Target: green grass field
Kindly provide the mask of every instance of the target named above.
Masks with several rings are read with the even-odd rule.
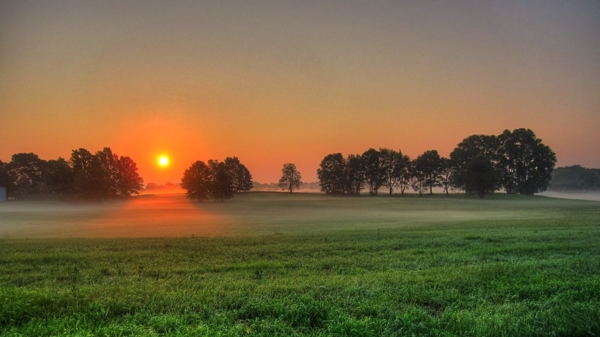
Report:
[[[332,197],[314,194],[249,193],[224,203],[192,204],[179,195],[157,195],[99,204],[73,204],[54,201],[29,201],[0,203],[0,292],[0,336],[304,336],[600,336],[600,203],[539,197],[496,195],[483,201],[462,196],[407,197]]]

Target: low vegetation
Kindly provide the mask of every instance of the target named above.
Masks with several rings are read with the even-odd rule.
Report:
[[[512,195],[496,195],[483,201],[462,196],[351,198],[289,194],[249,193],[228,203],[194,204],[202,209],[230,214],[229,218],[212,217],[219,225],[239,226],[232,236],[155,238],[0,239],[0,335],[13,336],[181,335],[198,336],[509,336],[591,336],[600,334],[600,208],[598,203]],[[8,212],[8,203],[0,206],[0,227],[9,220],[17,224],[19,211]],[[262,217],[275,219],[261,227],[243,219]]]

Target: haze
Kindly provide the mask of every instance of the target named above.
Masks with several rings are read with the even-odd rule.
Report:
[[[184,170],[194,161],[238,156],[258,182],[277,181],[283,163],[295,162],[306,181],[315,181],[318,164],[325,155],[333,152],[360,153],[373,146],[399,149],[413,157],[432,148],[446,156],[465,137],[472,134],[500,134],[504,129],[529,128],[558,154],[558,166],[578,164],[588,167],[600,167],[600,139],[597,135],[600,125],[600,3],[596,1],[551,1],[503,2],[455,1],[408,2],[304,1],[300,2],[230,1],[207,2],[185,1],[158,2],[0,1],[0,160],[9,161],[12,153],[33,152],[45,159],[70,156],[71,150],[82,147],[94,152],[108,145],[117,153],[134,158],[146,182],[178,182]],[[168,169],[158,169],[156,159],[164,153],[172,160]]]

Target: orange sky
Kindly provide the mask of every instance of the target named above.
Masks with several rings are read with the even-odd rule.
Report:
[[[259,182],[277,182],[283,163],[295,162],[306,181],[315,181],[318,164],[327,153],[361,153],[371,147],[397,148],[413,157],[432,148],[447,156],[460,140],[471,134],[499,134],[505,129],[530,128],[557,153],[558,165],[580,164],[600,168],[600,24],[600,3],[588,2],[539,1],[491,4],[477,1],[395,3],[385,2],[227,2],[201,3],[188,1],[127,3],[64,1],[40,2],[0,1],[0,160],[7,161],[17,152],[33,152],[45,159],[70,156],[71,150],[82,147],[94,152],[108,145],[116,153],[134,158],[146,182],[179,182],[183,171],[194,161],[238,156]],[[170,155],[172,166],[160,170],[155,159],[162,154]]]

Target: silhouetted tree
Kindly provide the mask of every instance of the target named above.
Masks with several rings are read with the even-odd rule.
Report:
[[[400,189],[402,196],[405,192],[411,185],[411,181],[413,180],[413,173],[414,169],[413,166],[413,162],[408,155],[402,155],[402,165],[398,171],[398,186]]]
[[[136,163],[130,157],[120,157],[112,152],[109,146],[93,155],[85,149],[73,150],[70,160],[74,178],[74,189],[80,196],[88,198],[103,199],[119,196],[128,196],[139,193],[143,187],[143,179],[138,175]]]
[[[231,181],[232,189],[233,187],[234,192],[246,192],[251,190],[253,186],[252,177],[248,169],[241,163],[237,157],[227,157],[224,162],[227,172]]]
[[[143,179],[139,176],[137,166],[135,162],[129,157],[122,156],[117,160],[115,161],[116,173],[114,182],[116,186],[117,195],[124,196],[130,196],[133,194],[139,194],[143,187]]]
[[[13,184],[12,193],[15,197],[26,197],[41,192],[43,185],[43,167],[45,162],[39,158],[35,153],[20,153],[18,154],[14,154],[11,161],[7,166],[7,171]]]
[[[211,173],[212,177],[209,190],[209,197],[212,199],[222,201],[230,199],[234,196],[234,190],[231,178],[230,173],[224,163],[217,163],[214,167]]]
[[[402,177],[402,172],[406,169],[406,165],[405,159],[401,151],[397,151],[385,148],[380,148],[380,159],[383,172],[384,179],[383,186],[388,187],[389,191],[389,195],[392,195],[394,187],[398,186]]]
[[[507,193],[511,194],[515,193],[531,195],[545,191],[549,184],[556,161],[556,157],[553,151],[535,136],[534,132],[528,129],[517,129],[513,131],[506,130],[498,137],[499,145],[499,159],[498,163],[501,169],[502,183]]]
[[[69,164],[65,159],[59,157],[57,160],[48,160],[43,165],[43,174],[42,174],[44,186],[44,193],[57,194],[66,194],[72,192],[74,180],[73,170]]]
[[[478,195],[480,199],[483,199],[486,194],[492,194],[498,187],[500,180],[491,160],[485,156],[480,154],[473,158],[467,167],[467,171],[465,185],[467,194],[474,194]]]
[[[431,151],[426,151],[421,155],[416,158],[415,163],[415,169],[422,177],[424,185],[429,187],[430,196],[432,192],[433,187],[442,187],[441,180],[442,162],[441,158],[436,150],[429,150]]]
[[[364,166],[362,161],[362,157],[358,154],[353,155],[348,155],[346,160],[345,175],[345,189],[347,194],[354,195],[359,195],[364,186],[365,181],[365,177]]]
[[[497,137],[493,135],[472,135],[462,140],[450,154],[450,159],[454,168],[451,179],[451,185],[458,189],[466,190],[466,181],[468,173],[468,166],[473,159],[478,155],[482,155],[489,159],[495,164],[498,162],[499,141]]]
[[[186,190],[186,197],[191,200],[205,201],[209,199],[212,180],[212,173],[210,167],[202,161],[196,161],[185,171],[181,183],[181,187]]]
[[[426,177],[425,172],[423,171],[421,166],[417,166],[416,159],[411,161],[410,168],[410,185],[414,191],[419,193],[419,196],[422,196],[424,191],[426,187],[425,183]]]
[[[381,156],[380,152],[376,150],[371,148],[363,153],[361,157],[364,169],[365,182],[369,188],[370,195],[377,195],[379,189],[385,181],[385,172],[381,160]]]
[[[282,172],[282,176],[279,181],[279,186],[284,190],[289,190],[290,193],[292,193],[294,189],[299,189],[302,183],[301,178],[301,174],[296,168],[295,164],[291,163],[287,163],[283,165]]]
[[[451,180],[454,170],[453,164],[451,160],[447,158],[442,157],[441,160],[441,170],[440,172],[441,184],[447,196],[449,195],[449,189],[451,186]]]
[[[579,180],[579,185],[582,189],[587,190],[596,190],[600,189],[600,178],[596,172],[589,170],[591,171],[586,171],[581,173],[578,180]]]
[[[342,154],[340,153],[336,153],[334,154],[329,154],[321,161],[320,166],[317,170],[317,174],[322,191],[328,194],[341,195],[346,193],[346,169],[347,171],[346,163]]]

